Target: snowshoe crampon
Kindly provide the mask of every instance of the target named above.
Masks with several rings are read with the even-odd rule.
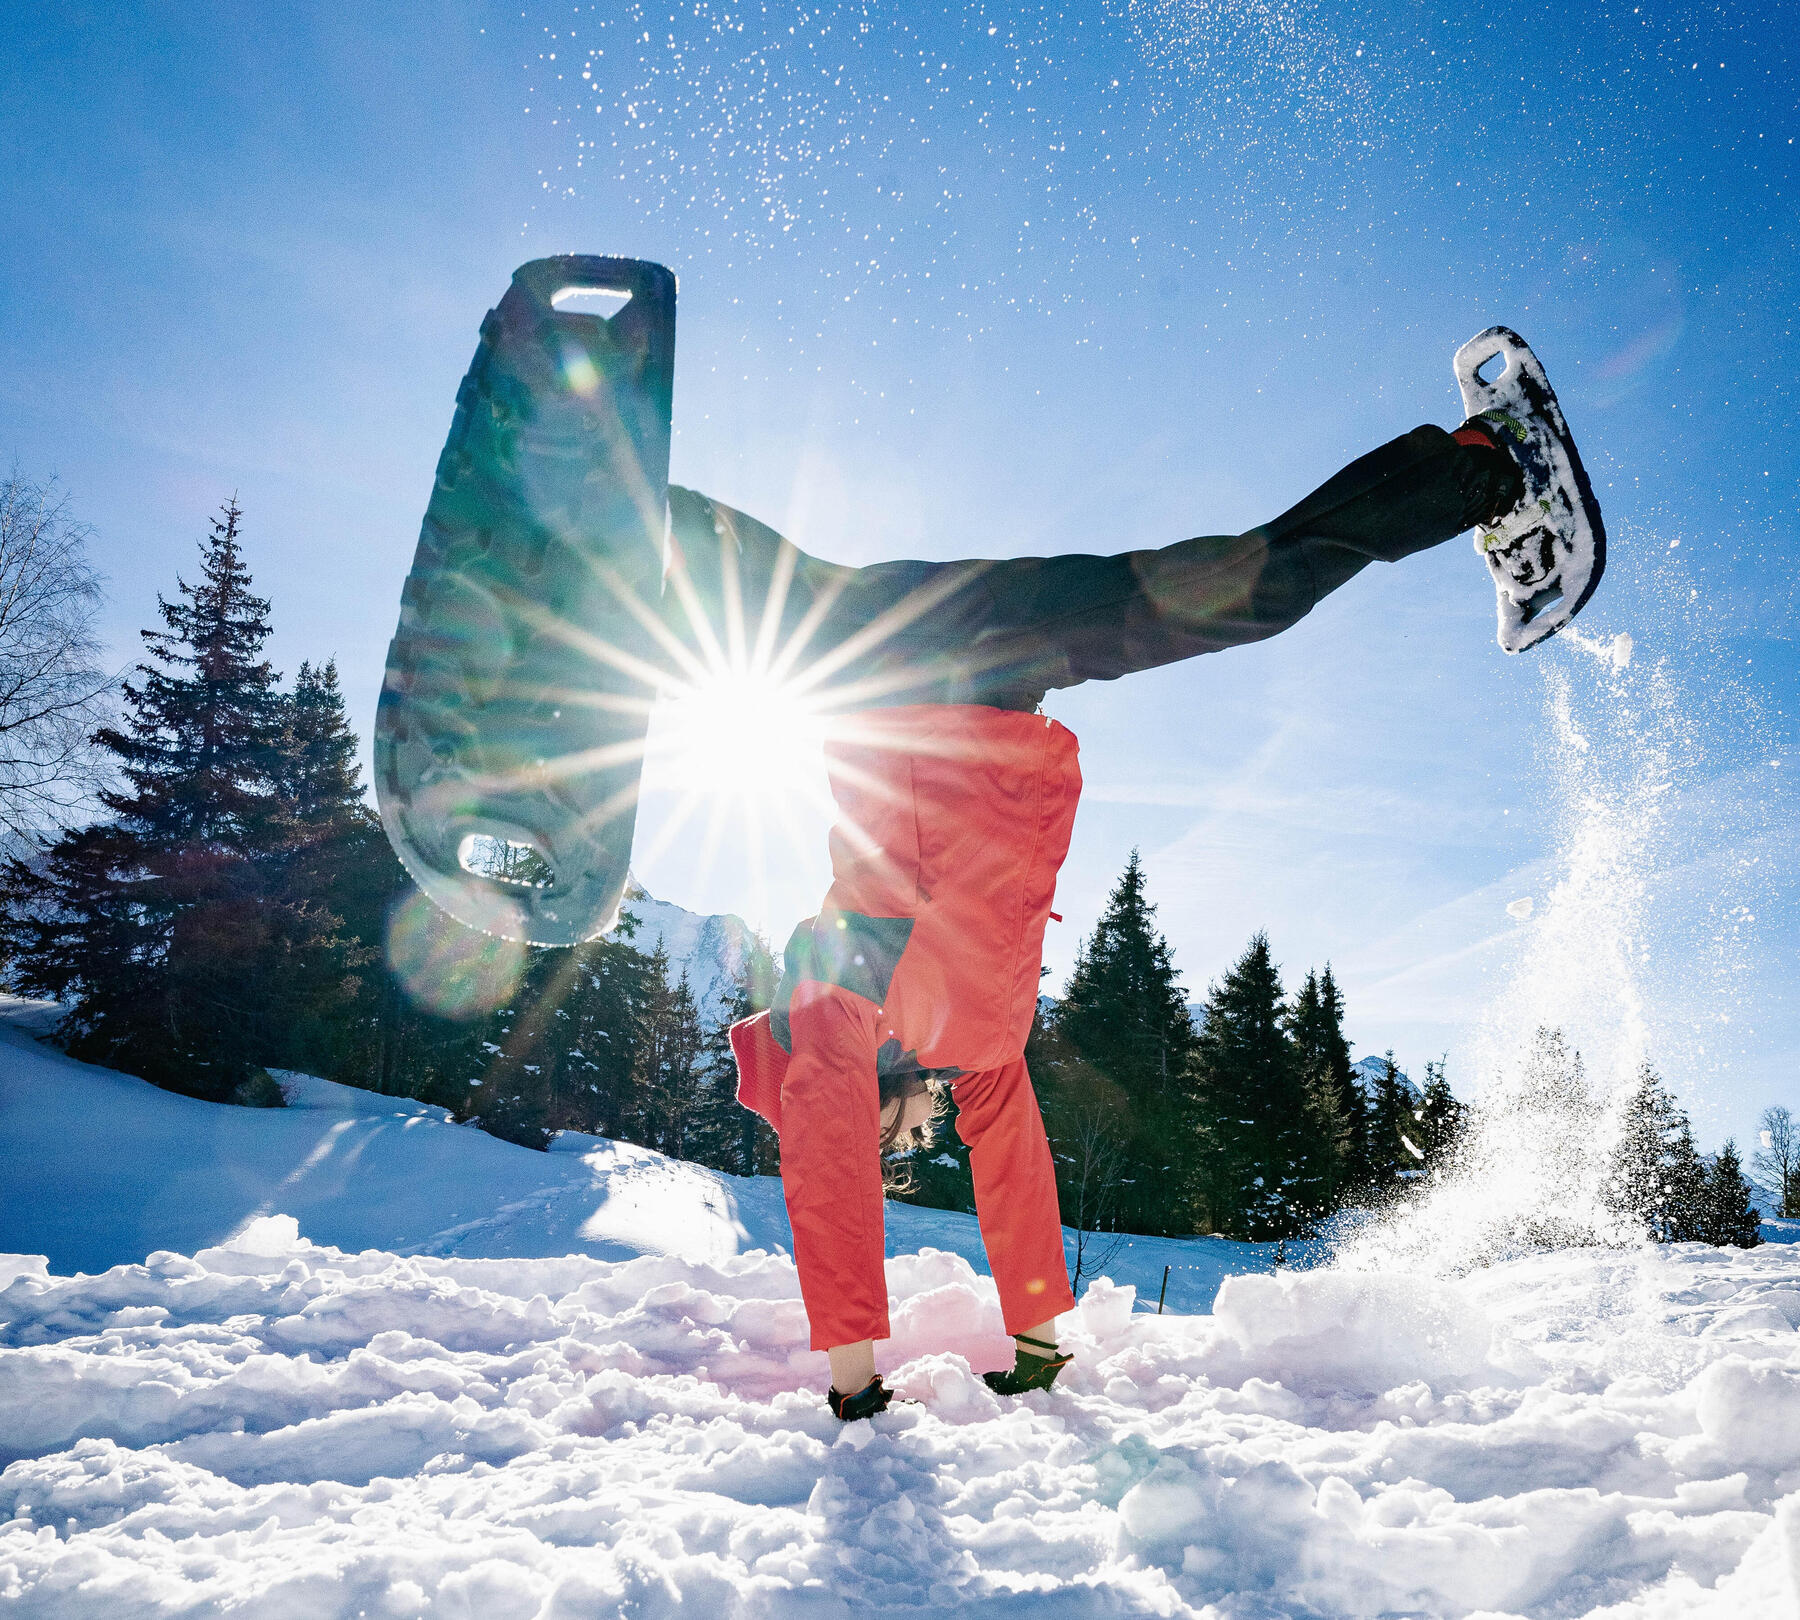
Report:
[[[1522,470],[1526,494],[1517,507],[1477,531],[1475,544],[1493,571],[1498,594],[1498,642],[1505,651],[1515,654],[1553,635],[1582,610],[1603,576],[1606,538],[1600,509],[1558,402],[1540,362],[1522,338],[1506,327],[1495,325],[1470,340],[1456,353],[1454,367],[1468,417],[1480,422],[1507,446]]]
[[[374,734],[375,780],[384,827],[410,875],[438,905],[471,928],[546,946],[576,944],[613,926],[627,877],[644,743],[660,663],[657,620],[666,526],[676,284],[666,267],[634,260],[569,255],[525,264],[482,327],[479,347],[461,387],[390,649]],[[611,317],[582,311],[580,292],[627,296]]]

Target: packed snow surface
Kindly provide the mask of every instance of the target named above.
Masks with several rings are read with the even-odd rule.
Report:
[[[890,1261],[895,1331],[881,1362],[910,1404],[848,1428],[828,1416],[790,1260],[779,1250],[773,1189],[591,1141],[530,1155],[390,1100],[297,1086],[307,1106],[281,1111],[215,1110],[61,1058],[13,1033],[0,1051],[0,1239],[36,1219],[13,1195],[32,1152],[49,1160],[31,1197],[129,1199],[173,1178],[183,1203],[137,1223],[234,1222],[226,1239],[70,1276],[29,1255],[0,1259],[0,1605],[18,1616],[515,1617],[996,1613],[1058,1616],[1787,1616],[1800,1609],[1800,1247],[1583,1250],[1504,1262],[1457,1277],[1312,1270],[1220,1275],[1268,1259],[1243,1245],[1144,1245],[1115,1259],[1161,1278],[1161,1254],[1217,1253],[1202,1315],[1146,1313],[1130,1286],[1098,1281],[1064,1327],[1076,1360],[1054,1392],[1003,1402],[976,1375],[1008,1358],[992,1284],[970,1264],[968,1217],[896,1209],[902,1241],[944,1239]],[[633,1214],[574,1253],[528,1254],[528,1239],[554,1245],[629,1187]],[[396,1233],[387,1246],[333,1246],[316,1233],[361,1221]],[[97,1248],[125,1238],[96,1210],[81,1241]]]

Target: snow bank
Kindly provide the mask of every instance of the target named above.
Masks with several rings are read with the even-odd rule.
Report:
[[[1593,1252],[1510,1262],[1451,1286],[1323,1271],[1228,1280],[1213,1317],[1146,1316],[1126,1288],[1097,1284],[1068,1324],[1077,1359],[1056,1392],[1003,1403],[976,1376],[1005,1352],[993,1287],[960,1257],[932,1250],[892,1263],[897,1335],[883,1361],[912,1405],[846,1430],[827,1415],[791,1264],[781,1255],[490,1260],[339,1250],[309,1242],[279,1213],[210,1248],[71,1279],[15,1262],[0,1302],[0,1600],[19,1616],[114,1620],[164,1614],[565,1616],[996,1612],[1089,1615],[1787,1615],[1800,1599],[1800,1262],[1796,1249]]]
[[[343,1248],[504,1259],[578,1253],[608,1260],[661,1252],[714,1261],[759,1249],[786,1253],[791,1238],[778,1180],[722,1175],[633,1145],[575,1133],[559,1134],[550,1153],[533,1152],[452,1123],[443,1109],[291,1074],[281,1077],[289,1108],[251,1111],[183,1098],[110,1070],[76,1062],[22,1033],[53,1024],[53,1007],[0,998],[0,1250],[44,1254],[57,1272],[100,1271],[162,1249],[188,1253],[222,1243],[248,1224],[280,1210],[312,1241]],[[1153,1306],[1168,1267],[1170,1309],[1206,1309],[1226,1275],[1272,1266],[1271,1246],[1137,1237],[1117,1248],[1107,1269]],[[972,1215],[889,1205],[889,1253],[935,1248],[961,1255],[985,1275],[985,1257]]]
[[[775,1183],[716,1176],[623,1144],[571,1138],[538,1155],[450,1124],[441,1111],[294,1077],[284,1112],[194,1104],[0,1032],[0,1250],[0,1274],[0,1606],[29,1620],[185,1615],[530,1617],[984,1613],[1268,1620],[1330,1616],[1757,1617],[1800,1613],[1800,1243],[1778,1242],[1747,1254],[1696,1247],[1541,1254],[1448,1277],[1369,1268],[1268,1273],[1269,1255],[1245,1245],[1135,1239],[1119,1249],[1065,1327],[1077,1358],[1054,1393],[1003,1403],[978,1378],[1010,1354],[969,1216],[890,1208],[894,1336],[880,1362],[912,1404],[845,1430],[824,1409]],[[1170,1314],[1151,1314],[1168,1264]]]

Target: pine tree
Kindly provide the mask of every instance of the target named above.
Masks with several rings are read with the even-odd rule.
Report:
[[[1057,1013],[1058,1030],[1085,1057],[1134,1098],[1177,1095],[1196,1039],[1167,942],[1153,926],[1157,908],[1147,901],[1140,855],[1134,848],[1090,939],[1084,941]]]
[[[1317,1213],[1305,1206],[1303,1185],[1308,1129],[1306,1091],[1297,1053],[1284,1028],[1282,988],[1266,935],[1259,932],[1223,979],[1209,989],[1198,1042],[1197,1070],[1200,1104],[1209,1142],[1202,1182],[1211,1229],[1233,1236],[1258,1239],[1296,1235]]]
[[[676,1158],[687,1157],[687,1133],[698,1104],[704,1030],[684,967],[673,984],[667,982],[667,958],[660,944],[653,958],[664,985],[653,991],[646,1013],[640,1055],[640,1089],[643,1111],[641,1142]]]
[[[1357,1137],[1352,1121],[1346,1114],[1338,1085],[1328,1070],[1317,1067],[1304,1076],[1304,1119],[1298,1180],[1300,1204],[1313,1222],[1327,1217],[1341,1206],[1344,1193],[1351,1182]]]
[[[61,838],[36,869],[15,861],[8,869],[9,933],[21,985],[68,1004],[61,1033],[73,1052],[202,1097],[227,1098],[256,1083],[259,1068],[280,1056],[276,1037],[293,959],[319,947],[321,919],[282,894],[270,858],[281,847],[283,809],[275,784],[281,701],[262,649],[270,632],[267,601],[254,594],[239,542],[240,508],[228,501],[202,547],[199,583],[180,580],[177,600],[158,599],[163,629],[142,632],[150,656],[123,687],[126,719],[95,734],[125,780],[100,796],[111,818]]]
[[[1391,1049],[1384,1054],[1382,1071],[1374,1079],[1374,1094],[1368,1109],[1368,1131],[1364,1156],[1369,1171],[1365,1191],[1378,1202],[1422,1168],[1425,1153],[1418,1139],[1418,1127],[1413,1117],[1419,1105],[1410,1084],[1400,1070]]]
[[[1367,1100],[1357,1081],[1343,1027],[1344,1002],[1329,962],[1321,973],[1309,970],[1288,1014],[1288,1030],[1309,1085],[1320,1084],[1329,1089],[1336,1106],[1327,1112],[1341,1120],[1350,1140],[1341,1179],[1353,1185],[1366,1180]]]
[[[1466,1110],[1451,1090],[1446,1078],[1446,1059],[1441,1058],[1426,1065],[1426,1082],[1420,1104],[1413,1114],[1418,1131],[1415,1139],[1423,1154],[1423,1167],[1429,1172],[1437,1172],[1447,1167],[1453,1161],[1466,1129]]]
[[[1118,1117],[1126,1137],[1118,1179],[1121,1221],[1134,1231],[1185,1232],[1194,1230],[1193,1188],[1199,1160],[1200,1133],[1192,1102],[1192,1062],[1197,1043],[1169,947],[1154,925],[1156,908],[1147,901],[1140,855],[1134,850],[1091,936],[1084,942],[1054,1021],[1057,1038],[1115,1087],[1122,1102]]]
[[[1707,1168],[1702,1196],[1701,1240],[1716,1245],[1749,1249],[1761,1244],[1760,1218],[1753,1205],[1752,1189],[1742,1173],[1741,1162],[1734,1142],[1728,1139]]]
[[[765,941],[753,936],[736,974],[720,1020],[702,1038],[696,1073],[697,1100],[688,1137],[687,1157],[720,1170],[739,1175],[774,1174],[778,1169],[778,1145],[773,1131],[759,1116],[737,1102],[737,1070],[729,1039],[729,1026],[753,1015],[767,1005],[773,994],[774,967]]]
[[[1649,1063],[1642,1064],[1635,1089],[1625,1105],[1619,1140],[1613,1154],[1608,1192],[1609,1205],[1642,1221],[1653,1239],[1664,1242],[1701,1241],[1706,1200],[1706,1168],[1694,1145],[1690,1122]]]
[[[381,1001],[380,943],[386,908],[379,904],[400,874],[378,820],[364,799],[357,758],[358,742],[348,722],[334,659],[318,666],[303,661],[281,715],[274,768],[280,831],[277,885],[285,903],[309,912],[315,923],[313,948],[295,958],[286,983],[289,1007],[280,1027],[284,1065],[362,1084],[372,1083],[376,1067],[367,1039]]]
[[[666,953],[643,954],[632,943],[636,920],[627,911],[610,935],[571,949],[529,949],[524,970],[510,1001],[477,1026],[478,1071],[453,1102],[458,1117],[505,1139],[541,1149],[556,1131],[569,1130],[654,1145],[665,1121],[659,1088],[671,1048]]]

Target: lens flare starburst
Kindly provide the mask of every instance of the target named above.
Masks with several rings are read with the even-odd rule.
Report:
[[[725,795],[769,806],[793,795],[816,766],[825,737],[825,719],[819,702],[765,670],[739,667],[716,670],[667,692],[653,715],[649,757],[662,763],[669,782],[688,793]]]

